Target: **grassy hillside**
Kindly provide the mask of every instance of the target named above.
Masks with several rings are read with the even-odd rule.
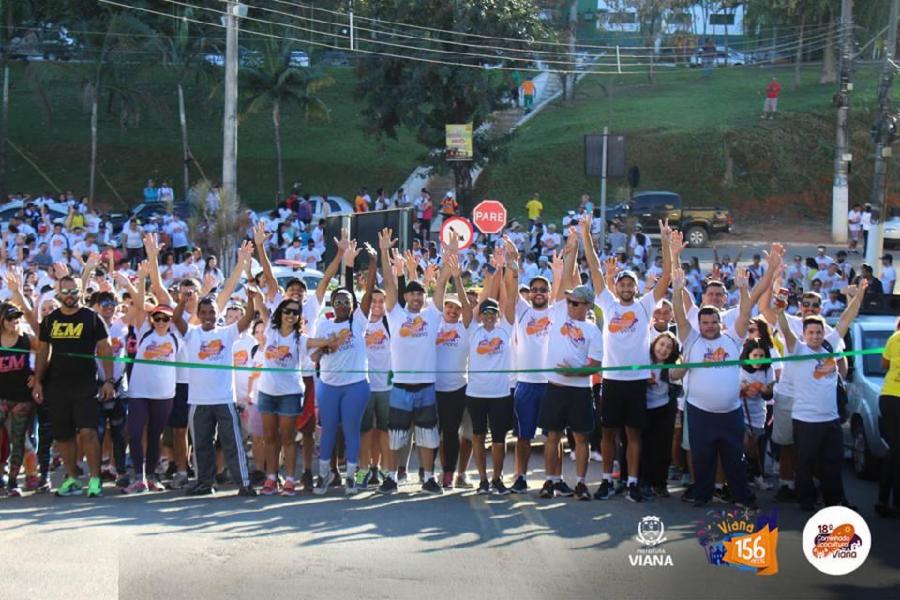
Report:
[[[576,205],[582,192],[599,198],[599,178],[584,177],[583,134],[600,132],[605,124],[614,133],[626,135],[626,166],[637,165],[641,171],[640,189],[666,189],[680,192],[687,202],[704,205],[730,205],[743,217],[755,210],[796,212],[825,215],[830,209],[835,114],[830,102],[836,86],[817,84],[819,68],[811,67],[803,71],[801,87],[794,91],[792,70],[765,68],[718,69],[710,79],[703,79],[699,70],[682,69],[676,72],[661,72],[653,86],[644,78],[590,77],[581,82],[573,104],[557,102],[519,130],[506,162],[490,165],[478,182],[478,196],[503,199],[515,214],[524,214],[523,204],[535,191],[541,195],[550,218],[556,218]],[[855,72],[851,108],[853,166],[851,180],[851,200],[867,201],[869,195],[873,149],[869,138],[877,81],[877,70],[868,66]],[[774,73],[782,85],[778,117],[773,121],[760,121],[764,90]],[[610,179],[608,197],[611,202],[628,196],[625,179]]]
[[[421,149],[409,135],[381,147],[362,134],[359,107],[352,99],[354,79],[352,69],[329,69],[337,84],[319,93],[331,109],[331,122],[305,122],[299,112],[289,107],[283,113],[283,135],[286,185],[299,180],[311,193],[328,193],[350,197],[359,186],[396,188],[416,166]],[[49,117],[25,74],[24,65],[16,64],[11,71],[11,141],[24,150],[60,189],[87,194],[90,157],[90,113],[82,108],[82,82],[91,76],[85,65],[44,64],[31,66],[53,109]],[[136,128],[120,129],[118,113],[107,113],[105,101],[100,106],[99,169],[125,201],[136,201],[147,177],[171,179],[180,194],[181,182],[181,142],[179,133],[176,90],[171,72],[161,68],[135,66],[136,71],[129,75],[129,85],[143,96],[140,123]],[[239,188],[243,199],[254,207],[272,206],[276,189],[275,153],[270,112],[250,115],[239,126]],[[210,98],[210,85],[191,80],[187,92],[188,127],[192,150],[209,178],[220,178],[222,135],[221,95]],[[52,190],[50,184],[16,152],[10,149],[9,190],[33,191]],[[98,175],[97,198],[103,205],[120,206],[104,177]]]

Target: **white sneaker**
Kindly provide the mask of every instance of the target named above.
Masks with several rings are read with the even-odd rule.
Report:
[[[599,452],[595,451],[592,451],[589,457],[591,461],[598,462],[598,463],[602,462],[602,456]]]
[[[345,495],[349,496],[356,495],[359,491],[356,481],[354,477],[347,477],[345,480]]]
[[[761,476],[756,476],[752,482],[754,486],[761,490],[769,490],[773,489],[773,485],[765,481],[765,479]]]
[[[573,451],[569,451],[568,455],[570,460],[573,461],[577,460],[576,459],[576,453],[573,449]]]
[[[328,470],[324,476],[318,476],[313,491],[314,495],[324,495],[335,478],[334,471]]]

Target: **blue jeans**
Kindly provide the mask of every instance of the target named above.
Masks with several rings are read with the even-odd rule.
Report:
[[[346,448],[346,456],[349,462],[356,462],[359,456],[361,423],[369,398],[369,384],[366,380],[342,386],[333,386],[318,380],[316,395],[322,431],[322,437],[320,441],[320,461],[330,461],[335,445],[338,427],[342,427]]]
[[[696,478],[695,487],[695,498],[702,501],[712,500],[716,473],[717,455],[720,459],[733,497],[737,501],[747,501],[754,497],[748,486],[746,465],[743,460],[743,445],[745,430],[742,410],[739,408],[729,413],[716,413],[705,411],[686,401],[685,410],[689,417],[690,424],[689,437]]]

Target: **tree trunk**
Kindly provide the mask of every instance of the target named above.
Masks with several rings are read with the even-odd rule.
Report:
[[[12,11],[12,2],[7,0],[4,7],[6,26],[0,34],[0,44],[2,44],[2,68],[3,72],[2,93],[2,114],[0,114],[0,201],[5,201],[7,194],[8,157],[7,140],[9,132],[9,71],[8,56],[6,50],[8,45],[7,41],[12,35],[13,16]]]
[[[472,186],[471,168],[468,161],[458,161],[453,163],[454,183],[457,196],[457,200],[460,206],[460,214],[469,215],[474,207],[474,202]]]
[[[801,19],[798,44],[795,60],[794,77],[794,89],[798,89],[800,86],[800,69],[803,56],[804,36],[806,20],[806,13],[803,5],[800,6],[801,14]]]
[[[186,112],[184,100],[183,84],[180,80],[177,85],[179,108],[179,121],[182,141],[183,163],[182,167],[183,171],[183,179],[184,199],[188,197],[190,186],[190,170],[191,155],[188,140],[188,132],[186,122]]]
[[[277,203],[282,200],[284,193],[284,181],[283,168],[282,147],[280,129],[280,101],[276,98],[273,102],[272,115],[274,129],[276,153],[277,171]]]
[[[577,0],[571,0],[569,7],[567,28],[569,63],[568,70],[575,70],[577,64],[576,47],[577,17],[578,19],[578,4]],[[564,100],[570,102],[574,100],[574,90],[576,77],[574,73],[566,73],[563,85],[563,94]]]
[[[832,84],[837,82],[837,67],[835,57],[835,45],[834,24],[830,23],[829,25],[823,59],[822,70],[821,75],[819,80],[819,84]],[[828,20],[831,21],[831,11],[828,11],[827,16]]]

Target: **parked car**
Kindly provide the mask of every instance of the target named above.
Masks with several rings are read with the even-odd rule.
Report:
[[[350,214],[354,213],[352,204],[342,197],[328,195],[328,211],[327,216]],[[311,196],[310,201],[313,206],[313,223],[326,216],[322,196]],[[257,211],[256,216],[258,217],[270,211]]]
[[[16,200],[0,205],[0,231],[6,231],[10,220],[14,216],[20,211],[24,209],[26,204],[19,200]],[[68,205],[64,203],[51,202],[47,204],[47,209],[52,222],[58,219],[65,219],[68,215]]]
[[[310,66],[310,62],[309,55],[305,51],[299,50],[291,50],[287,56],[287,62],[289,66],[294,67],[306,68]]]
[[[20,29],[21,33],[13,37],[9,42],[9,57],[13,59],[32,61],[66,61],[76,57],[82,46],[69,34],[66,27],[50,22],[43,22],[30,25]]]
[[[153,202],[151,203],[141,203],[126,212],[115,212],[107,213],[105,220],[111,224],[113,229],[114,234],[119,233],[122,229],[127,221],[132,217],[137,217],[141,222],[145,222],[151,217],[164,215],[168,213],[168,204],[163,202]],[[184,219],[190,218],[190,207],[187,203],[177,202],[172,205],[173,213]]]
[[[717,46],[714,61],[715,66],[740,66],[751,63],[751,61],[747,54],[723,47],[724,46]],[[690,63],[692,67],[702,66],[705,57],[702,48],[698,48],[692,56]]]
[[[900,246],[900,207],[894,207],[890,210],[892,211],[888,218],[884,224],[883,242],[885,248]]]
[[[659,233],[658,221],[668,219],[670,225],[682,231],[686,242],[692,247],[705,247],[714,234],[731,232],[733,220],[730,210],[726,208],[683,207],[681,196],[677,193],[665,191],[647,191],[634,194],[631,200],[613,206],[607,209],[606,217],[608,221],[624,221],[635,220],[640,221],[646,233]]]
[[[258,51],[248,50],[242,47],[239,51],[239,62],[241,67],[260,67],[263,62],[262,54]],[[216,52],[203,54],[203,60],[208,64],[219,67],[224,67],[225,63],[225,58],[224,54]]]
[[[886,455],[888,448],[880,433],[879,424],[879,397],[886,373],[881,364],[881,352],[874,354],[848,356],[848,374],[846,379],[848,396],[848,419],[844,426],[845,455],[851,459],[854,472],[859,478],[866,479],[875,478],[878,468],[878,461]],[[881,306],[862,308],[860,314],[851,326],[844,340],[847,350],[859,350],[883,347],[895,329],[897,317],[900,312],[900,295],[885,298]]]

